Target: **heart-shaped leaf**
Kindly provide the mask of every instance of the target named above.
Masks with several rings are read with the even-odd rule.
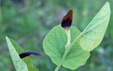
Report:
[[[30,58],[28,57],[24,57],[26,58],[21,59],[19,56],[20,53],[24,52],[23,48],[17,43],[13,40],[8,38],[7,36],[6,39],[8,46],[11,56],[13,62],[16,69],[16,71],[38,71],[38,70],[33,64]]]
[[[108,25],[110,17],[110,6],[108,2],[105,3],[105,4],[93,19],[85,29],[82,33],[82,35],[79,41],[80,46],[84,49],[82,50],[91,51],[92,50],[100,44],[102,40]]]
[[[43,42],[43,47],[47,55],[51,58],[52,62],[56,64],[57,65],[62,65],[67,68],[71,69],[75,69],[82,65],[84,65],[88,58],[89,58],[90,54],[90,52],[84,51],[82,49],[78,43],[76,42],[72,47],[66,57],[62,63],[61,61],[63,56],[66,49],[65,50],[65,46],[67,42],[67,36],[65,31],[60,25],[55,27],[54,27],[48,34],[45,38]],[[78,29],[72,26],[70,29],[71,37],[71,42],[81,33]]]

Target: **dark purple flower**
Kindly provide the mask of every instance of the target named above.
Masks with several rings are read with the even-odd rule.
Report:
[[[73,15],[72,16],[73,12],[72,10],[69,10],[67,14],[63,17],[61,24],[62,27],[67,30],[70,29],[71,23],[72,23]]]
[[[33,51],[26,51],[28,52],[23,52],[19,54],[20,58],[23,58],[32,54],[35,55],[40,56],[40,53]]]

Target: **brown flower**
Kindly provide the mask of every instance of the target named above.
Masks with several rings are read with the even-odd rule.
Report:
[[[63,17],[61,24],[61,25],[65,30],[69,30],[72,22],[73,17],[72,13],[73,15],[73,11],[71,10],[69,10],[67,14]]]

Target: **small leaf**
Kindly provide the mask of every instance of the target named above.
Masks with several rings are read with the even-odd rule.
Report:
[[[21,59],[20,59],[19,54],[23,52],[24,52],[23,48],[17,43],[13,40],[8,38],[7,36],[6,38],[8,46],[11,56],[12,59],[14,64],[17,71],[38,71],[38,70],[33,64],[30,58],[28,57]],[[20,70],[18,69],[22,66],[26,67],[27,66],[27,69],[29,70]],[[16,60],[20,60],[22,61],[23,59],[23,63],[21,61],[21,63]],[[16,56],[11,55],[13,54],[16,54]],[[15,49],[16,50],[11,50],[11,49]],[[26,65],[22,64],[24,63],[26,64]],[[18,66],[18,67],[17,68],[17,66]]]
[[[83,50],[90,51],[92,50],[100,44],[102,40],[108,25],[110,17],[110,6],[108,2],[106,2],[106,3],[97,14],[85,29],[82,33],[83,34],[81,38],[79,40],[79,42],[78,42],[83,49]]]
[[[56,64],[57,65],[62,65],[67,68],[71,69],[75,69],[82,65],[84,65],[88,58],[89,58],[90,54],[90,52],[84,51],[82,49],[77,42],[72,47],[70,51],[67,55],[67,56],[63,62],[61,64],[61,60],[63,56],[66,49],[65,50],[65,46],[67,41],[67,36],[65,31],[60,25],[55,27],[47,34],[47,35],[44,40],[43,42],[43,46],[44,50],[49,57],[51,58],[52,62]],[[70,29],[71,37],[71,43],[80,33],[80,31],[76,28],[72,26]]]
[[[26,63],[24,63],[24,61],[19,58],[21,57],[19,57],[17,52],[16,51],[14,47],[10,41],[8,37],[6,37],[6,39],[8,46],[11,56],[13,62],[16,69],[16,71],[28,71]]]

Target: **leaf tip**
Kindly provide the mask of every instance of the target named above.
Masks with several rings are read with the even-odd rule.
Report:
[[[5,40],[6,38],[6,42],[8,45],[9,39],[6,35]]]
[[[110,8],[110,3],[107,1],[105,4],[106,6]]]
[[[6,37],[6,41],[8,39],[7,35]]]
[[[108,1],[105,3],[109,5],[109,2]]]

